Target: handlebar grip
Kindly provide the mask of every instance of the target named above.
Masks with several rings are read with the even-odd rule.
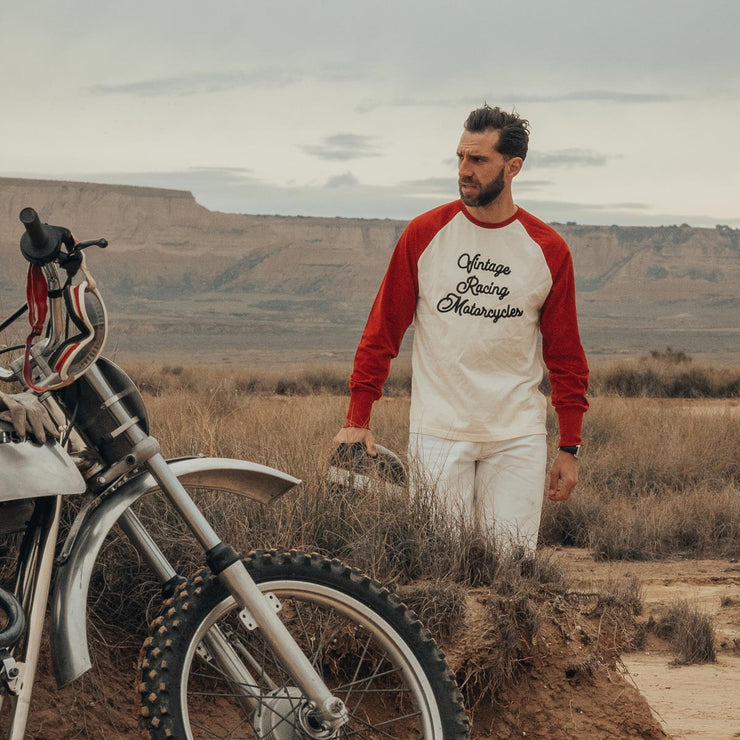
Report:
[[[33,264],[44,265],[56,259],[61,248],[63,235],[58,228],[46,224],[42,224],[36,211],[30,207],[25,207],[20,213],[19,217],[25,228],[26,232],[21,238],[20,249],[25,259]]]

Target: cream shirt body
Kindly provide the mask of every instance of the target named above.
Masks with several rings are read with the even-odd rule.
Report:
[[[546,398],[537,390],[543,376],[543,365],[538,341],[540,310],[552,286],[552,276],[540,246],[532,239],[518,219],[493,228],[476,224],[461,211],[436,234],[417,262],[419,291],[414,321],[415,333],[412,356],[413,382],[410,416],[410,432],[468,441],[495,441],[545,432]]]

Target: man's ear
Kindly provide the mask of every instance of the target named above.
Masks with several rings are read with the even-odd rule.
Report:
[[[521,157],[513,157],[506,161],[505,167],[506,167],[507,174],[510,179],[514,177],[521,171],[524,161]]]

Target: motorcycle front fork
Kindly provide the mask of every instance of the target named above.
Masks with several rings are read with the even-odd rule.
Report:
[[[169,466],[159,450],[159,444],[143,430],[114,393],[103,374],[97,367],[93,366],[86,375],[88,382],[104,406],[120,426],[110,435],[123,436],[134,450],[146,450],[142,462],[152,475],[168,499],[187,525],[205,552],[208,565],[241,607],[247,609],[261,629],[267,642],[297,686],[310,701],[312,714],[325,728],[336,730],[348,721],[348,714],[343,702],[332,695],[308,658],[299,648],[289,631],[278,616],[273,605],[259,589],[234,550],[223,543]],[[131,541],[165,584],[177,575],[174,570],[131,511],[125,518],[124,524]],[[242,664],[235,653],[229,663]]]
[[[208,565],[241,607],[248,611],[284,668],[311,703],[313,716],[327,729],[336,730],[349,720],[344,702],[332,695],[308,658],[299,647],[277,613],[274,601],[263,594],[246,569],[239,556],[231,547],[223,543],[180,482],[170,469],[162,455],[157,453],[145,463],[172,505],[178,512],[205,551]],[[177,579],[177,574],[134,513],[128,508],[119,521],[124,532],[163,584]],[[235,684],[243,688],[251,705],[257,707],[256,697],[249,697],[248,686],[256,686],[256,682],[242,659],[215,626],[209,631],[206,646]]]

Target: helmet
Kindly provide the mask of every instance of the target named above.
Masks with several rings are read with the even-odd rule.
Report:
[[[359,442],[351,444],[340,444],[332,455],[329,476],[330,482],[343,486],[360,488],[364,489],[370,486],[373,481],[404,487],[407,483],[407,473],[404,465],[400,458],[392,451],[380,445],[376,445],[377,456],[370,456],[364,444]]]
[[[41,333],[47,315],[46,292],[46,281],[37,273],[31,278],[31,270],[41,271],[38,267],[32,265],[29,271],[29,305],[33,304],[32,319],[32,331],[27,340],[23,374],[27,386],[35,391],[54,390],[70,384],[86,371],[96,360],[102,351],[107,330],[107,315],[102,298],[86,270],[81,271],[84,277],[79,283],[73,284],[69,281],[55,296],[50,290],[49,295],[62,299],[53,302],[50,318],[46,330],[47,338],[38,343],[38,348],[32,345],[33,339]],[[44,363],[36,362],[36,378],[31,365],[31,355],[43,358],[52,376],[43,367]]]
[[[87,280],[83,280],[80,284],[64,288],[64,302],[66,310],[66,319],[65,338],[53,350],[49,358],[49,365],[59,376],[64,385],[72,382],[93,364],[100,354],[104,344],[107,326],[107,314],[101,297],[98,291],[89,289]]]

